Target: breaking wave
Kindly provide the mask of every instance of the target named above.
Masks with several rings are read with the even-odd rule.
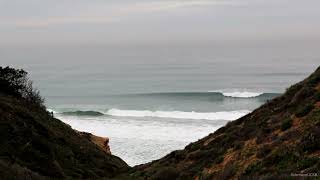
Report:
[[[98,111],[73,111],[69,112],[64,112],[60,114],[67,115],[82,116],[101,116],[105,115],[105,114]]]
[[[232,92],[228,93],[222,93],[225,97],[229,97],[242,98],[251,98],[258,97],[264,94],[265,93],[255,92]]]
[[[178,111],[161,111],[139,110],[128,110],[114,109],[110,109],[105,112],[93,111],[76,111],[57,113],[57,114],[69,116],[101,116],[105,115],[109,116],[126,117],[153,117],[162,118],[185,119],[189,119],[210,120],[235,120],[251,112],[248,110],[231,111],[213,112],[198,112],[190,111],[192,112]]]
[[[279,93],[266,93],[258,92],[238,91],[232,92],[214,91],[210,91],[206,92],[167,92],[153,93],[141,94],[137,94],[135,95],[142,96],[151,96],[170,97],[208,97],[227,98],[271,98],[275,97],[279,95]]]
[[[159,111],[139,110],[125,110],[115,109],[111,109],[107,111],[107,114],[113,116],[134,117],[153,117],[164,118],[185,119],[193,119],[214,120],[234,120],[239,118],[251,112],[247,110],[234,111],[214,112],[197,112],[191,111],[193,112],[175,111]]]

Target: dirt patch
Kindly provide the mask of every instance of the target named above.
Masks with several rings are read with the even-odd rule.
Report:
[[[293,119],[292,128],[298,129],[297,128],[301,127],[302,123],[303,122],[301,118],[295,118]]]

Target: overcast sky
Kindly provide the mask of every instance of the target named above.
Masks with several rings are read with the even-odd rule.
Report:
[[[0,0],[0,45],[11,44],[39,44],[90,43],[152,42],[163,41],[206,41],[242,39],[256,40],[271,39],[316,39],[320,37],[320,0],[47,0],[46,0]]]

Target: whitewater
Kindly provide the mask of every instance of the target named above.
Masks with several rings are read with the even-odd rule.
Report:
[[[115,109],[111,109],[105,112],[93,111],[75,111],[65,112],[59,113],[53,110],[49,109],[48,110],[49,112],[53,112],[54,114],[81,116],[99,116],[106,115],[120,117],[153,117],[162,118],[183,119],[189,119],[210,120],[234,120],[249,113],[251,111],[247,110],[232,111],[226,112],[215,112],[203,113],[197,112],[191,111],[193,112],[173,111],[160,111],[138,110],[127,110]]]
[[[195,141],[213,132],[230,121],[240,118],[248,114],[256,107],[267,100],[278,95],[277,93],[264,93],[248,91],[244,90],[240,91],[221,91],[183,92],[161,92],[139,93],[90,97],[96,103],[79,103],[77,98],[69,99],[70,104],[66,103],[61,105],[50,106],[48,111],[53,112],[55,117],[70,125],[75,129],[92,133],[101,136],[109,137],[112,153],[121,157],[130,165],[135,165],[145,163],[157,159],[174,150],[183,148],[191,142]],[[75,99],[77,103],[71,103]]]

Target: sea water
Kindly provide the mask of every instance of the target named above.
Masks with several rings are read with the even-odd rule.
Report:
[[[264,45],[250,45],[192,44],[121,45],[76,45],[25,47],[0,47],[0,61],[2,66],[8,65],[25,69],[29,72],[34,84],[45,98],[48,110],[54,112],[55,117],[70,125],[75,129],[110,138],[110,145],[112,153],[122,158],[130,165],[135,165],[148,162],[160,158],[173,150],[182,149],[191,142],[195,141],[213,132],[230,121],[235,120],[247,114],[268,100],[283,93],[287,87],[301,80],[314,70],[319,64],[320,55],[315,47],[287,46]]]

